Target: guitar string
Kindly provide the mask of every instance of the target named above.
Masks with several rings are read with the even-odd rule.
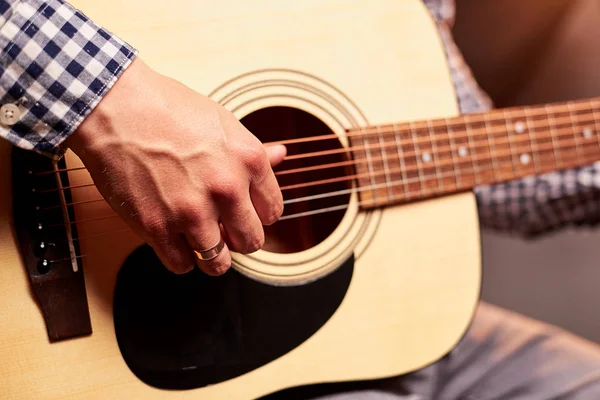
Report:
[[[520,120],[528,116],[531,118],[567,113],[585,111],[595,112],[600,105],[600,97],[584,101],[577,101],[567,102],[556,106],[530,106],[516,109],[514,108],[494,109],[490,111],[481,113],[471,113],[463,114],[453,117],[445,117],[426,120],[409,121],[402,123],[387,123],[360,128],[353,128],[353,130],[372,131],[375,135],[378,129],[400,125],[413,125],[414,128],[419,129],[454,127],[464,125],[464,120],[469,118],[471,123],[479,123],[508,122],[516,117]],[[500,114],[500,117],[489,118]]]
[[[514,136],[508,136],[510,131],[502,129],[489,129],[483,128],[477,129],[467,128],[463,131],[455,131],[466,134],[462,135],[452,135],[448,134],[444,135],[436,134],[431,137],[417,137],[417,140],[411,138],[398,140],[400,146],[407,145],[426,145],[434,142],[455,140],[460,139],[471,139],[479,143],[483,143],[483,146],[488,147],[486,143],[491,138],[496,140],[496,134],[506,134],[507,139],[505,143],[509,143],[514,140]],[[396,142],[389,141],[388,145],[380,146],[375,145],[361,146],[362,145],[344,148],[292,155],[285,158],[286,161],[300,159],[317,157],[321,156],[345,153],[350,150],[355,151],[360,150],[364,150],[368,147],[369,150],[381,150],[381,148],[396,147]],[[541,126],[548,130],[535,130],[535,134],[546,133],[550,133],[547,138],[553,137],[552,132],[553,126],[546,124]],[[568,121],[563,124],[568,126],[562,129],[563,133],[566,129],[570,134],[574,134],[573,124]],[[580,121],[578,127],[586,129],[585,122],[594,122],[595,119]],[[525,135],[525,132],[517,135],[522,135],[528,138],[530,134]],[[420,152],[415,151],[410,154],[413,155]],[[484,139],[475,139],[480,137]],[[494,135],[490,137],[490,133]],[[401,131],[396,134],[401,134]],[[412,132],[410,130],[405,132]]]
[[[433,168],[454,165],[457,163],[452,159],[448,158],[436,162],[432,162],[425,166],[419,166],[418,163],[412,164],[412,168],[408,167],[400,167],[377,171],[345,176],[337,178],[333,178],[280,187],[281,190],[290,190],[305,187],[309,187],[327,183],[339,182],[352,179],[364,177],[373,177],[383,175],[394,172],[411,172]],[[551,142],[544,145],[526,145],[517,149],[522,150],[525,146],[525,150],[550,151],[554,149],[564,150],[572,147],[576,151],[582,146],[592,146],[596,147],[599,143],[577,143],[573,146],[554,146]],[[519,152],[512,149],[505,149],[505,151],[496,151],[494,156],[487,157],[486,155],[480,156],[472,156],[460,162],[480,161],[494,161],[500,157],[513,156]],[[555,142],[559,142],[571,141],[570,138],[555,140]],[[370,163],[376,158],[372,157],[366,162]],[[529,138],[521,141],[530,142]],[[431,178],[431,174],[423,178]],[[377,157],[379,159],[384,159],[387,157]],[[473,146],[469,148],[481,147],[482,146]],[[435,155],[440,155],[440,152],[436,152]],[[397,160],[395,156],[392,160]],[[360,159],[361,162],[366,159]],[[359,163],[353,163],[354,166]],[[558,135],[559,139],[562,136]]]
[[[356,158],[346,161],[336,162],[285,170],[276,172],[275,175],[279,176],[297,173],[316,171],[345,166],[352,166],[368,162],[368,158]],[[532,142],[530,135],[517,137],[516,139],[505,136],[499,140],[494,140],[494,147],[503,144],[527,142]],[[100,199],[85,200],[64,204],[66,205],[55,205],[39,208],[43,211],[67,206],[104,201],[101,197]],[[456,145],[438,146],[436,154],[439,156],[454,152]],[[486,140],[478,140],[468,149],[475,150],[489,147]],[[436,166],[444,166],[457,163],[451,157],[447,159],[441,156],[442,160],[437,162]],[[416,163],[402,169],[408,172],[418,170],[418,165]],[[570,128],[566,128],[558,132],[563,132],[568,131],[565,135],[559,134],[559,138],[566,136],[574,136]],[[416,156],[418,152],[402,151],[402,157],[411,156]],[[501,152],[496,152],[494,157],[508,156],[512,156],[515,151],[511,150],[509,155]],[[466,162],[471,160],[478,161],[488,161],[487,158],[475,157],[471,156]],[[387,156],[379,156],[371,157],[371,161],[380,161],[385,159]],[[76,168],[57,170],[63,172],[77,170],[84,170],[85,166]],[[92,184],[83,184],[85,185],[69,186],[68,188],[95,186]],[[542,146],[531,143],[531,150],[535,148],[539,151]],[[379,147],[399,147],[394,143],[388,141],[388,145]],[[399,155],[391,157],[394,162]],[[577,144],[576,142],[575,147],[589,143]],[[539,131],[536,133],[543,133],[546,131]],[[552,148],[546,149],[540,150],[552,150]],[[494,160],[492,156],[488,160]],[[536,141],[540,139],[536,137]]]
[[[347,204],[341,204],[343,205],[336,206],[300,213],[295,214],[282,217],[280,220],[290,219],[305,216],[341,210],[348,208],[350,206]],[[357,202],[359,206],[368,202],[374,203],[378,200],[376,198],[368,200],[362,201]],[[573,148],[574,147],[575,151],[579,151],[579,145],[575,142],[575,146],[559,146],[560,149],[569,147]],[[87,237],[94,237],[101,236],[112,232],[109,232],[94,235],[90,235]],[[125,229],[114,231],[112,233],[129,231],[132,229],[126,228]],[[422,187],[417,191],[412,191],[417,193],[417,195],[421,195],[423,191]],[[408,192],[408,193],[405,192],[402,194],[405,199],[412,193]],[[63,260],[55,260],[51,262],[71,261],[70,259]],[[406,183],[404,179],[397,182],[401,185]],[[391,201],[395,201],[396,195],[393,193]],[[475,180],[476,174],[474,170],[475,169],[471,169]],[[94,199],[89,201],[84,201],[78,203],[82,204],[83,203],[95,201]],[[104,218],[93,218],[86,221],[90,221],[100,219]],[[572,115],[570,115],[571,125],[574,125],[572,119]],[[81,255],[74,258],[82,258],[87,255]],[[534,149],[533,148],[533,143],[531,142],[531,138],[529,138],[531,144],[530,148]],[[384,186],[388,186],[391,184],[386,181]],[[591,143],[583,143],[583,146],[589,145]],[[65,171],[54,171],[54,173],[59,173]],[[454,173],[450,172],[450,175],[456,177]],[[576,158],[579,162],[579,152]],[[394,129],[393,133],[395,134],[398,132]],[[359,191],[367,189],[358,188]],[[418,179],[419,183],[423,184],[420,179]],[[510,163],[512,166],[514,169],[514,163]],[[345,191],[338,191],[339,194]],[[563,157],[562,162],[566,161]],[[334,193],[330,193],[329,195],[334,195]],[[316,195],[319,196],[328,195],[324,194],[322,195]],[[388,202],[390,201],[388,193]],[[79,240],[83,238],[78,238],[75,240]],[[81,169],[85,169],[85,167],[81,167]],[[456,189],[458,192],[458,184]],[[440,178],[439,173],[437,178]],[[448,175],[447,173],[441,175]],[[595,116],[595,109],[594,111],[593,111]],[[582,121],[578,121],[578,125],[579,123]],[[382,134],[379,131],[378,134]],[[382,186],[381,184],[376,186]],[[350,190],[356,190],[355,188]],[[597,122],[595,121],[597,127]],[[464,172],[461,174],[464,175]],[[374,188],[370,188],[371,190]]]
[[[316,171],[331,168],[356,165],[358,161],[368,161],[368,158],[354,158],[350,160],[332,163],[320,164],[312,166],[277,171],[274,175],[281,176],[296,173]],[[498,140],[497,136],[493,137],[493,144],[494,146],[533,141],[530,135],[519,134],[517,138],[504,135]],[[387,141],[383,140],[384,145],[369,147],[369,150],[380,150],[393,147],[401,147],[402,141]],[[441,155],[447,153],[453,153],[455,145],[450,144],[449,146],[441,146],[435,145],[437,151],[432,154]],[[474,145],[468,147],[473,150],[490,147],[487,142],[491,141],[488,135],[485,136],[489,139],[481,140],[476,140]],[[572,136],[576,140],[574,129],[570,126],[558,130],[559,134],[558,137],[567,136]],[[421,141],[408,141],[404,143],[415,143],[419,144],[433,143],[438,140],[423,140]],[[414,156],[423,152],[411,151],[402,151],[402,156]],[[371,157],[371,161],[387,160],[386,154],[381,156]],[[558,135],[550,135],[543,138],[535,138],[538,139],[549,139]],[[460,137],[453,137],[447,141],[454,141]],[[594,122],[594,120],[578,121],[581,122]],[[537,131],[538,134],[552,131]],[[499,154],[495,152],[496,156],[502,156],[505,154]],[[532,149],[537,146],[532,144]],[[349,149],[355,149],[359,147],[353,147]],[[396,157],[401,156],[397,153]],[[511,154],[514,153],[511,149]],[[564,123],[571,125],[571,123]]]
[[[452,130],[452,136],[446,132],[446,135],[435,133],[432,137],[412,139],[401,139],[398,144],[403,145],[425,144],[440,140],[459,139],[473,138],[481,136],[489,139],[490,134],[504,133],[508,134],[510,131],[500,127],[469,129],[468,126],[465,130]],[[355,134],[348,132],[346,137],[364,137],[372,135],[400,135],[414,131],[414,123],[405,125],[413,128],[403,129],[381,130],[370,133],[363,133],[366,128]],[[344,153],[349,150],[358,150],[366,148],[364,146],[356,146],[347,148],[337,149],[333,152],[329,151],[323,152],[304,153],[285,157],[284,161],[296,159],[315,157],[324,155]],[[337,134],[317,136],[264,143],[265,145],[282,144],[289,144],[293,142],[309,142],[328,139],[338,139]],[[35,176],[41,176],[71,171],[84,170],[87,168],[82,166],[81,167],[65,168],[59,170],[38,172]],[[556,118],[554,126],[567,125],[574,125],[573,119],[573,115],[560,119]],[[529,131],[538,127],[550,127],[546,120],[539,124],[535,122],[531,123],[527,122],[524,123]],[[583,124],[596,122],[595,118],[593,114],[591,119],[578,119],[576,124],[582,128],[590,127]],[[478,122],[471,119],[468,123],[464,123],[459,125],[468,125]],[[600,110],[583,109],[593,113]],[[508,127],[507,120],[503,119],[507,128]],[[469,115],[464,115],[464,119],[469,118]],[[280,171],[276,173],[282,174],[286,171]],[[479,121],[482,122],[494,122],[492,121]],[[577,114],[578,117],[583,114]],[[531,119],[531,115],[527,118]]]
[[[284,204],[289,204],[325,198],[334,197],[344,194],[350,193],[346,191],[339,191],[335,192],[331,192],[325,193],[293,199],[284,200]],[[394,186],[405,185],[413,183],[418,183],[421,185],[426,184],[421,177],[413,177],[415,178],[403,179],[393,182],[392,186],[387,183],[382,186],[393,188]],[[444,173],[432,175],[427,175],[425,181],[429,180],[436,177],[437,179],[451,177],[457,178],[453,171]],[[73,224],[110,218],[115,218],[119,215],[115,213],[114,214],[85,220],[75,220],[71,222]],[[423,194],[423,189],[421,186],[420,189],[416,191],[404,193],[405,197],[409,197],[413,194]],[[477,174],[473,174],[474,185],[477,185]],[[363,190],[374,190],[374,187],[366,187],[369,188]],[[281,220],[289,219],[289,216],[284,216]],[[60,224],[53,224],[53,226],[63,226]],[[473,168],[468,168],[467,171],[473,171]],[[584,146],[589,146],[592,144],[584,144]],[[491,169],[485,172],[493,172]],[[577,155],[575,159],[580,159]],[[463,175],[465,175],[464,168],[463,169]],[[104,201],[101,198],[100,201]]]
[[[345,203],[343,204],[282,216],[279,221],[289,220],[343,210],[349,208],[349,204]],[[374,185],[342,190],[335,192],[330,192],[336,196],[350,194],[357,192],[381,189],[391,187],[404,185],[404,180],[398,180],[390,182],[382,183]],[[121,229],[113,230],[73,238],[73,241],[100,237],[111,234],[133,232],[132,228],[125,228]],[[422,189],[405,192],[397,195],[393,194],[392,199],[387,198],[387,202],[403,201],[410,201],[411,195],[422,196],[423,192]],[[359,207],[368,203],[378,204],[376,203],[382,199],[374,198],[366,200],[360,200],[354,204]],[[469,188],[459,188],[457,184],[454,193],[466,192]],[[471,172],[475,177],[475,170],[472,168],[466,168],[466,170]],[[59,244],[67,244],[67,240],[55,242]],[[452,176],[451,173],[443,173],[442,176]],[[420,178],[414,178],[412,181],[421,182]],[[109,217],[119,217],[115,214]],[[328,195],[326,193],[321,195]]]
[[[105,201],[105,199],[103,198],[97,198],[99,199],[94,199],[77,201],[68,203],[55,205],[44,207],[36,207],[36,211],[46,211],[56,209],[58,208],[71,206],[76,205]]]
[[[308,196],[301,198],[284,201],[284,204],[290,204],[296,202],[333,197],[349,194],[355,192],[372,191],[384,188],[392,188],[407,184],[416,183],[420,183],[420,188],[417,190],[404,191],[397,195],[393,194],[391,200],[389,195],[382,201],[387,202],[394,202],[403,197],[403,200],[410,201],[411,196],[424,197],[422,184],[426,184],[421,177],[415,177],[413,178],[396,180],[392,181],[368,186],[361,186],[357,188],[348,189]],[[349,204],[343,204],[294,214],[285,215],[280,218],[280,221],[341,210],[347,208]],[[114,214],[100,217],[74,221],[70,222],[71,224],[91,222],[103,219],[116,218],[120,216],[114,212]],[[428,179],[455,177],[454,173],[451,171],[446,173],[428,175]],[[473,186],[466,187],[456,184],[453,190],[445,190],[437,194],[452,192],[458,192],[467,190]],[[376,197],[372,199],[359,201],[358,206],[363,205],[369,202],[376,204],[383,200]],[[477,180],[477,174],[474,168],[465,168],[466,172],[473,173],[473,180],[475,184]],[[563,158],[563,161],[571,161],[579,158],[578,156]],[[64,226],[64,224],[54,224],[48,226]],[[513,163],[506,161],[505,165]],[[493,172],[490,168],[487,172]]]
[[[84,258],[88,256],[88,254],[84,254],[80,255],[74,256],[70,258],[66,258],[55,260],[48,260],[48,261],[50,264],[63,262],[70,262],[74,259],[79,259]]]
[[[280,176],[298,173],[325,170],[325,169],[349,166],[355,166],[369,162],[368,158],[353,158],[351,160],[290,169],[276,172],[275,175]],[[457,164],[452,156],[446,158],[446,154],[453,154],[455,145],[441,146],[436,153],[441,160],[436,163],[435,166],[444,166]],[[63,207],[105,201],[104,197],[96,199],[86,200],[72,202],[61,205],[55,205],[43,207],[39,207],[38,210],[45,211]],[[512,156],[514,151],[510,150],[508,154],[499,151],[495,153],[495,157],[472,156],[459,162],[482,161],[487,161],[504,156]],[[523,137],[512,140],[500,141],[495,140],[493,145],[504,144],[510,141],[517,142],[532,142],[531,138],[527,137]],[[416,171],[422,168],[416,163],[403,167],[402,171],[409,172]],[[470,150],[475,150],[481,148],[486,148],[489,146],[481,141],[475,141],[476,144],[469,147]],[[552,150],[553,147],[547,149],[537,144],[531,143],[530,149],[539,151]],[[77,188],[94,186],[94,184],[84,184],[66,187],[72,189]],[[416,156],[416,152],[412,152],[402,151],[402,158],[406,158],[406,156]],[[388,157],[380,156],[371,157],[371,161],[382,161]],[[78,167],[80,168],[65,169],[59,170],[62,171],[82,170],[86,167]],[[400,155],[390,157],[392,161],[399,161]],[[577,144],[576,142],[575,147],[582,145],[589,145],[589,143]],[[395,147],[393,143],[385,147]],[[571,136],[571,132],[564,135]],[[558,134],[559,138],[564,136]],[[563,148],[568,148],[568,146],[563,146]]]
[[[68,224],[71,225],[83,223],[93,222],[95,221],[108,219],[117,217],[119,215],[115,213],[115,214],[108,215],[90,218],[81,219],[68,222],[67,224],[63,223],[59,224],[48,224],[47,227],[51,227],[64,226]]]
[[[549,147],[547,148],[540,144],[533,145],[531,137],[527,136],[522,136],[514,140],[507,139],[506,141],[502,142],[495,141],[495,145],[502,144],[506,142],[530,142],[516,149],[511,149],[507,152],[498,151],[495,155],[489,154],[491,156],[484,155],[482,159],[472,155],[468,160],[481,161],[493,160],[496,158],[504,156],[512,156],[516,153],[521,153],[521,149],[526,154],[530,150],[538,149],[538,151],[551,150],[555,148],[552,143],[548,143]],[[564,129],[553,130],[558,133],[554,135],[551,134],[552,130],[536,131],[536,142],[543,138],[539,134],[551,133],[544,138],[558,139],[557,142],[573,141],[575,149],[583,145],[588,145],[591,143],[577,143],[572,127],[562,128]],[[47,193],[95,186],[94,183],[85,183],[38,191],[41,193]],[[323,184],[323,181],[312,181],[296,185],[280,187],[280,190],[287,190],[302,187],[306,187]],[[489,139],[473,141],[472,145],[467,148],[475,150],[481,147],[485,148],[489,147]],[[417,151],[402,151],[403,160],[407,161],[407,156],[417,156]],[[395,142],[388,142],[388,145],[369,148],[372,150],[381,150],[382,147],[397,147]],[[352,175],[333,179],[343,179],[347,180],[362,177],[355,175]],[[452,154],[452,145],[448,146],[440,146],[437,150],[449,150]],[[350,165],[358,165],[357,161],[363,161],[366,159],[360,159],[352,161]],[[417,170],[425,168],[417,165],[418,163],[411,165]],[[438,163],[432,163],[432,167],[446,165]],[[331,167],[326,164],[321,166],[321,170]],[[559,146],[559,150],[574,146]],[[403,171],[412,171],[413,169],[408,169],[404,168]],[[439,156],[443,152],[439,151],[435,154]],[[588,141],[594,137],[589,137]],[[471,150],[471,155],[475,152]],[[453,159],[450,164],[454,164]],[[393,160],[397,159],[394,156]]]

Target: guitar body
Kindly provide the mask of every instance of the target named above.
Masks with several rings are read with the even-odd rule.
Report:
[[[28,399],[89,398],[166,399],[251,399],[291,387],[318,383],[374,379],[404,374],[432,363],[451,350],[467,329],[478,301],[480,285],[480,242],[475,197],[470,192],[410,204],[366,211],[360,209],[357,193],[348,196],[348,206],[336,228],[315,246],[288,254],[263,250],[248,256],[235,255],[234,269],[226,274],[245,288],[253,286],[252,299],[264,294],[266,302],[286,304],[288,291],[295,290],[301,303],[304,287],[311,293],[309,307],[285,319],[299,326],[327,307],[331,311],[309,332],[268,360],[210,386],[193,388],[189,381],[178,389],[176,384],[157,384],[137,375],[122,355],[126,344],[116,336],[131,317],[114,302],[125,301],[130,290],[141,293],[149,284],[144,267],[151,264],[141,241],[118,220],[108,218],[78,225],[92,329],[92,335],[50,343],[42,314],[31,289],[12,221],[10,170],[10,146],[0,142],[0,305],[0,392],[3,398]],[[76,0],[73,4],[104,26],[135,45],[148,65],[219,101],[241,118],[263,108],[283,106],[302,110],[313,115],[339,136],[341,145],[348,146],[345,129],[373,124],[456,116],[455,97],[437,30],[420,0],[359,1],[313,0],[300,2],[208,0],[161,2]],[[266,336],[286,311],[283,307],[267,319],[246,322],[240,336]],[[91,220],[108,214],[108,205],[97,202],[75,207],[77,220]],[[75,202],[99,197],[93,186],[71,191]],[[86,171],[70,172],[70,184],[90,182]],[[236,290],[239,316],[244,318],[244,290]],[[72,153],[67,154],[68,167],[81,165]],[[314,294],[320,288],[332,292],[332,299]],[[329,302],[322,307],[315,299]],[[285,337],[286,327],[277,326]]]

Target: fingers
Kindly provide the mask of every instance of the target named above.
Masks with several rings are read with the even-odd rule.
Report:
[[[264,243],[264,233],[261,221],[256,212],[248,194],[247,193],[245,198],[236,199],[225,205],[221,204],[221,220],[230,249],[237,252],[246,254],[254,252],[260,249]]]
[[[284,148],[281,146],[266,147],[267,159],[263,158],[265,153],[261,153],[261,158],[254,158],[249,166],[252,172],[249,186],[251,202],[252,202],[260,220],[265,225],[271,225],[277,221],[281,216],[283,212],[283,197],[274,173],[268,162],[279,162],[285,155]]]
[[[283,198],[274,175],[271,173],[265,178],[263,182],[252,182],[250,188],[250,196],[253,204],[262,224],[269,226],[276,222],[281,216],[283,212]]]
[[[215,180],[209,190],[212,206],[199,207],[198,204],[205,204],[206,199],[194,199],[190,200],[191,196],[177,208],[182,213],[172,221],[179,221],[173,226],[181,234],[175,235],[165,235],[164,239],[158,240],[154,237],[151,244],[163,264],[171,271],[178,274],[188,273],[195,265],[209,276],[218,276],[224,274],[231,266],[232,259],[230,250],[245,254],[254,252],[262,248],[265,239],[263,225],[269,225],[277,221],[283,212],[283,198],[272,168],[282,162],[288,150],[283,145],[265,146],[255,146],[243,160],[248,172],[245,179],[235,178],[235,173],[224,174],[225,178]],[[203,259],[201,253],[214,251],[214,254],[207,254],[208,259]],[[220,243],[220,248],[214,249]]]
[[[189,229],[185,236],[191,248],[198,252],[204,252],[211,253],[211,249],[219,253],[209,260],[203,260],[196,256],[196,264],[206,275],[215,276],[221,275],[227,271],[231,265],[231,255],[227,243],[223,243],[221,250],[215,248],[221,242],[222,238],[220,227],[217,219],[211,219],[195,225]],[[212,256],[215,254],[207,254],[207,256]]]
[[[271,146],[265,146],[265,148],[271,167],[275,167],[281,163],[285,157],[287,153],[287,148],[283,145],[275,145]]]
[[[210,212],[211,207],[197,207],[197,201],[189,201],[196,206],[181,206],[183,211],[179,231],[181,235],[165,235],[164,239],[158,240],[154,238],[152,246],[165,266],[174,273],[181,274],[188,272],[196,265],[205,273],[212,276],[222,275],[231,267],[230,250],[245,254],[254,252],[262,248],[265,239],[263,225],[269,225],[277,221],[283,211],[283,199],[274,174],[269,164],[276,165],[282,161],[287,153],[284,145],[266,147],[266,159],[264,151],[261,159],[255,159],[254,168],[251,168],[250,181],[245,183],[240,182],[234,183],[221,179],[213,188],[213,203],[217,208]],[[209,259],[203,259],[197,252],[211,251],[220,241],[224,245]]]
[[[188,243],[182,235],[173,235],[150,242],[149,243],[158,257],[167,269],[177,274],[183,274],[192,270],[195,264],[195,258],[191,249]]]

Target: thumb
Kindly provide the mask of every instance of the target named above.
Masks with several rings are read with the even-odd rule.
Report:
[[[287,148],[283,145],[275,145],[271,146],[266,146],[265,148],[272,168],[276,166],[282,162],[287,153]]]

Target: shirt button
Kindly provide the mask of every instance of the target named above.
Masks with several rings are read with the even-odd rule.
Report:
[[[21,112],[18,106],[14,104],[5,104],[0,107],[0,123],[7,126],[12,126],[18,122],[21,114]]]

